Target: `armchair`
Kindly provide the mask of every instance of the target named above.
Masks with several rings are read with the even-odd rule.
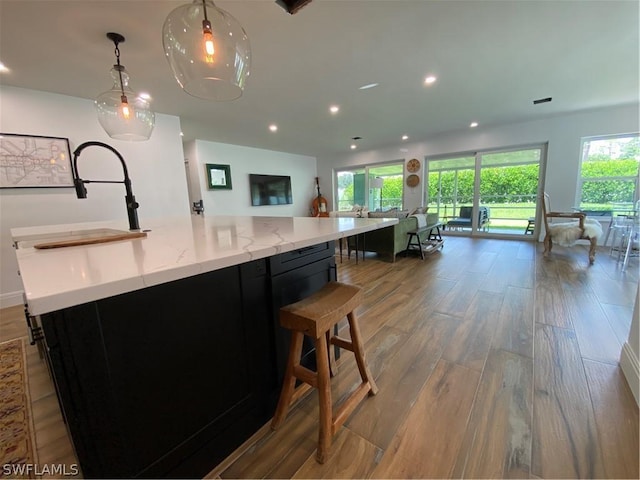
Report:
[[[573,246],[577,240],[587,240],[590,242],[589,255],[589,264],[592,265],[595,260],[596,249],[598,238],[602,233],[602,229],[600,223],[595,220],[585,218],[587,213],[581,212],[557,212],[551,211],[549,195],[544,191],[543,198],[543,217],[545,229],[544,248],[544,256],[548,256],[551,251],[554,239],[559,244],[565,246]],[[553,224],[551,220],[554,218],[572,219],[572,221]]]

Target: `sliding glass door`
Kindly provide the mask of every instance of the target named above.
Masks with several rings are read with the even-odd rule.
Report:
[[[460,156],[440,159],[432,159],[427,161],[428,177],[428,186],[427,199],[430,213],[437,212],[443,224],[458,217],[460,212],[460,207],[473,205],[475,182],[475,156]]]
[[[403,162],[396,162],[388,164],[367,166],[350,169],[337,170],[335,174],[334,209],[341,211],[352,210],[356,205],[368,207],[369,211],[382,210],[387,210],[391,208],[397,208],[401,210],[403,206]]]
[[[428,204],[431,212],[437,211],[449,232],[465,235],[484,235],[489,234],[497,236],[507,235],[516,236],[534,235],[536,227],[536,202],[539,188],[540,170],[546,150],[545,144],[526,148],[481,152],[474,154],[427,159],[428,183]]]

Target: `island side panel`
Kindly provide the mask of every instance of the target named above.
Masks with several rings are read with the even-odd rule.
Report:
[[[204,475],[266,421],[268,409],[264,402],[264,379],[273,376],[269,310],[246,307],[254,303],[268,305],[265,260],[228,268],[106,299],[43,316],[42,321],[61,400],[84,475],[88,477],[186,476],[199,477]]]

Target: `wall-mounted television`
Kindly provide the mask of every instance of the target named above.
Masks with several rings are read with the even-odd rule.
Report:
[[[274,205],[293,204],[290,176],[253,174],[249,174],[249,178],[250,184],[251,202],[253,206],[270,205]]]

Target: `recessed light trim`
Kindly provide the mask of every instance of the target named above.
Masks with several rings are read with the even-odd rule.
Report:
[[[277,132],[278,130],[278,126],[276,124],[273,124],[269,125],[269,130],[272,132]]]
[[[425,77],[424,83],[428,85],[435,83],[437,79],[437,77],[433,75],[427,75],[429,76]]]
[[[472,122],[469,126],[471,127],[469,128],[474,128],[478,126],[479,125],[478,122]]]
[[[340,111],[340,107],[337,105],[331,105],[329,109],[330,113],[335,115],[336,114]]]
[[[367,84],[360,87],[359,86],[359,90],[365,90],[373,88],[378,86],[380,84],[375,82],[373,83]]]
[[[405,134],[406,135],[402,135],[402,137],[401,137],[403,141],[405,141],[409,139],[409,136]]]
[[[350,149],[355,150],[357,147],[357,145],[353,144],[351,144],[350,147]]]

